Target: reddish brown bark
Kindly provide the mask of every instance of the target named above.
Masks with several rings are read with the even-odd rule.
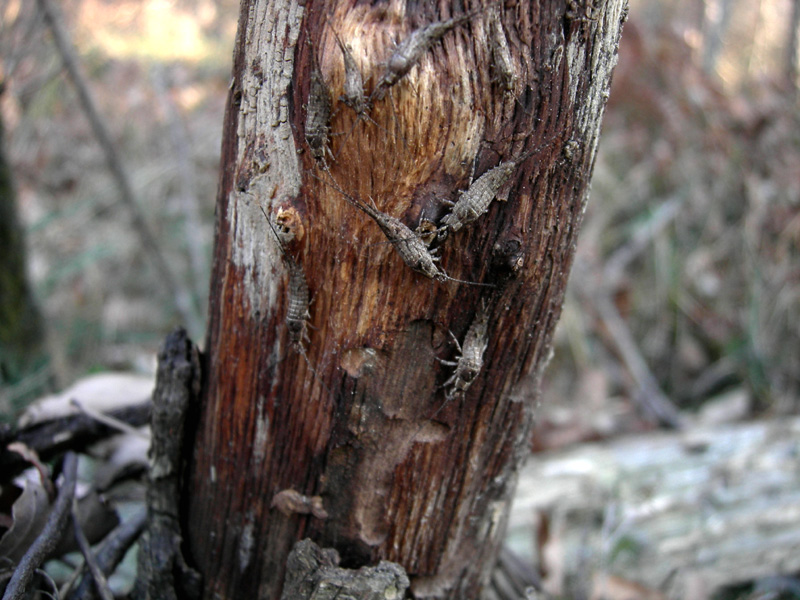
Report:
[[[350,47],[371,93],[396,43],[426,24],[476,10],[480,5],[357,4],[333,0],[285,6],[243,1],[223,151],[203,409],[190,468],[188,525],[191,551],[206,580],[205,598],[279,597],[286,555],[297,540],[307,537],[338,550],[346,567],[392,560],[406,567],[416,597],[475,598],[495,561],[520,460],[524,459],[535,399],[524,394],[546,362],[581,219],[622,18],[622,0],[609,0],[601,12],[590,6],[566,6],[560,1],[507,2],[500,11],[517,74],[513,90],[505,91],[492,61],[489,18],[484,10],[446,34],[362,120],[339,99],[344,81],[343,59],[332,30]],[[491,284],[492,288],[430,280],[406,266],[372,219],[345,200],[338,188],[415,228],[422,218],[437,222],[450,210],[441,199],[456,200],[475,175],[541,147],[519,167],[484,217],[444,240],[440,264],[452,278]],[[287,322],[288,263],[257,207],[285,219],[294,236],[285,251],[304,271],[313,296],[306,358],[291,348]],[[457,358],[447,330],[462,340],[481,302],[489,306],[488,344],[482,370],[466,394],[441,409],[446,393],[440,387],[454,371],[434,358]],[[330,152],[323,164],[315,160],[304,138],[310,74],[317,63],[333,99]],[[321,501],[324,510],[287,516],[271,504],[277,493],[290,489]]]

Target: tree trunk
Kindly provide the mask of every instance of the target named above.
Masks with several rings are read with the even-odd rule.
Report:
[[[519,465],[528,452],[534,398],[526,394],[546,363],[583,212],[625,9],[623,0],[607,0],[602,7],[574,2],[514,0],[492,5],[314,2],[245,0],[242,5],[223,146],[203,399],[188,482],[188,534],[192,556],[205,578],[205,598],[280,597],[286,556],[304,536],[338,551],[346,568],[395,561],[407,569],[415,597],[475,598],[494,566]],[[444,217],[471,181],[503,163],[509,177],[484,215],[460,230]],[[396,232],[391,245],[376,221],[388,214],[412,229],[450,225],[448,237],[432,235],[442,260],[433,264],[426,248],[416,263],[400,252],[423,242]],[[414,63],[388,59],[411,34],[432,23],[464,16],[439,30]],[[365,110],[351,85],[345,93],[345,57],[351,57],[365,83]],[[437,362],[460,358],[453,336],[480,368],[470,387],[467,369]],[[312,295],[306,329],[303,275]],[[326,93],[333,109],[328,119]]]
[[[10,166],[5,157],[3,124],[0,119],[0,423],[9,420],[26,402],[44,391],[45,383],[33,376],[47,364],[47,357],[44,345],[44,328],[41,315],[31,292],[27,277],[23,228],[17,216],[15,193]],[[31,378],[30,383],[17,391],[12,391],[11,387],[27,378]],[[0,78],[0,96],[4,84]]]

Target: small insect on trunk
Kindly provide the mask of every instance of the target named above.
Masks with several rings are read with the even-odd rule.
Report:
[[[379,100],[383,98],[387,90],[394,85],[412,69],[426,52],[449,31],[471,19],[477,11],[468,14],[429,24],[414,31],[398,45],[388,60],[385,70],[372,93],[370,99]]]
[[[503,27],[499,9],[496,7],[489,11],[489,38],[492,57],[492,67],[494,78],[505,92],[512,92],[515,88],[518,77],[514,65],[513,59]]]
[[[441,221],[443,229],[457,232],[463,227],[473,222],[485,213],[500,190],[509,180],[518,167],[525,161],[543,149],[544,145],[536,148],[526,153],[518,159],[501,163],[482,175],[470,185],[468,189],[462,192],[456,202],[443,199],[444,203],[451,206],[451,212],[444,216]]]
[[[362,75],[349,48],[344,44],[335,30],[332,30],[336,41],[342,53],[345,73],[342,101],[358,115],[362,115],[366,113],[369,105],[364,95],[364,87]]]
[[[352,203],[372,218],[378,225],[386,237],[393,245],[405,263],[415,271],[438,281],[444,281],[450,278],[435,263],[440,259],[434,256],[428,248],[423,240],[404,224],[400,220],[383,213],[376,208],[368,205],[353,198],[348,198]]]
[[[488,344],[488,332],[489,312],[486,303],[482,302],[479,310],[469,328],[465,336],[463,345],[459,344],[458,339],[451,333],[450,334],[459,352],[459,356],[456,362],[439,360],[444,364],[457,367],[451,377],[444,383],[444,387],[453,386],[446,395],[448,401],[458,395],[463,395],[470,387],[483,367],[483,356]]]
[[[331,186],[351,204],[372,218],[382,231],[387,239],[397,251],[405,264],[415,271],[437,281],[443,282],[447,281],[494,288],[493,284],[466,281],[450,277],[435,264],[439,259],[429,249],[421,237],[398,219],[382,212],[373,205],[371,206],[344,191],[329,174],[329,180],[318,179]]]
[[[306,104],[305,137],[307,143],[315,160],[324,162],[325,154],[328,148],[332,104],[329,92],[315,58],[313,58],[310,76],[308,100]]]
[[[488,334],[489,312],[488,305],[483,301],[465,336],[463,345],[460,344],[453,333],[449,332],[459,354],[457,361],[449,361],[437,358],[440,363],[455,367],[453,374],[441,387],[451,387],[446,393],[444,402],[426,421],[434,420],[448,404],[452,400],[458,396],[463,397],[466,392],[475,380],[483,367],[483,356],[488,346]],[[412,443],[422,429],[422,427],[412,436]]]
[[[307,322],[310,317],[309,307],[310,303],[310,292],[302,266],[285,250],[281,235],[276,229],[263,207],[259,206],[266,219],[269,226],[275,236],[289,274],[288,292],[289,296],[286,320],[290,344],[295,351],[305,356],[305,350],[304,343],[310,341],[308,334],[308,326]]]
[[[290,342],[294,350],[305,355],[304,342],[309,342],[307,321],[311,316],[309,311],[310,295],[304,271],[299,263],[287,256],[287,265],[289,273],[289,299],[286,320],[289,333]]]

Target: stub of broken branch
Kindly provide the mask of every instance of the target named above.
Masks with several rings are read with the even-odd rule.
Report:
[[[405,592],[409,585],[409,580],[404,569],[398,564],[383,560],[375,567],[363,567],[358,570],[339,568],[339,554],[335,549],[321,548],[308,539],[296,543],[288,557],[285,580],[281,600],[310,600],[314,598],[352,598],[356,600],[399,600],[405,597]]]
[[[200,576],[185,563],[180,547],[182,536],[179,520],[179,493],[184,427],[187,413],[198,394],[201,376],[198,350],[181,327],[168,335],[160,352],[151,421],[152,439],[149,454],[150,462],[149,483],[147,493],[147,526],[140,544],[138,566],[138,578],[133,597],[169,599],[186,596],[199,597]]]

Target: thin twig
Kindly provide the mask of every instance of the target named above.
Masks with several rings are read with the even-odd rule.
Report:
[[[162,280],[172,297],[177,310],[192,332],[202,331],[201,322],[193,303],[192,295],[179,286],[168,265],[157,241],[146,222],[136,202],[131,181],[96,105],[78,65],[78,60],[67,32],[63,27],[57,10],[49,0],[38,0],[39,6],[51,30],[55,44],[68,74],[74,85],[85,114],[104,153],[108,167],[119,188],[120,199],[130,213],[133,224],[145,249],[149,254]]]
[[[42,581],[46,582],[52,588],[52,593],[41,589],[38,592],[54,600],[58,600],[58,590],[57,586],[51,576],[44,570],[40,568],[36,570],[36,574],[40,577]]]
[[[76,407],[80,412],[93,419],[111,428],[130,435],[146,440],[150,440],[150,435],[128,424],[121,420],[88,407],[75,398],[71,398],[70,404]]]
[[[660,203],[649,222],[635,233],[630,241],[616,250],[605,262],[602,284],[605,290],[610,293],[620,285],[624,271],[628,265],[647,249],[653,239],[668,225],[674,220],[683,204],[683,200],[679,198],[671,198]]]
[[[21,600],[25,597],[35,572],[56,547],[63,533],[74,497],[77,477],[77,457],[73,452],[69,452],[64,455],[63,468],[64,480],[57,499],[42,531],[20,561],[9,583],[3,596],[3,600]]]
[[[121,561],[132,544],[138,539],[146,524],[147,514],[145,509],[141,509],[120,525],[106,537],[96,554],[95,560],[99,568],[105,576],[109,576]],[[62,588],[61,596],[70,600],[90,600],[94,599],[93,590],[93,579],[89,574],[85,574],[72,594],[68,588]]]
[[[663,392],[638,349],[637,345],[627,326],[613,304],[608,294],[602,292],[594,297],[594,303],[610,335],[612,341],[627,368],[640,390],[640,402],[643,408],[660,422],[674,428],[679,428],[683,425],[681,415],[674,405]]]
[[[108,586],[107,579],[97,564],[89,543],[81,527],[77,514],[77,505],[73,500],[72,513],[72,519],[75,538],[89,570],[97,590],[103,600],[114,600],[114,597]]]

